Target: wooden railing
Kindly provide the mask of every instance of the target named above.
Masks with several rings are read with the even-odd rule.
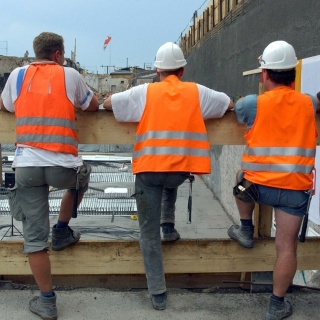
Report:
[[[163,243],[163,255],[165,272],[171,274],[229,273],[236,272],[271,271],[274,264],[275,258],[274,240],[270,237],[271,223],[271,208],[264,206],[256,207],[255,219],[256,223],[256,238],[254,248],[249,250],[240,247],[236,242],[229,239],[213,239],[181,240],[175,243]],[[143,274],[143,263],[138,241],[95,241],[81,240],[76,246],[68,248],[62,252],[50,252],[53,275],[70,275]],[[129,144],[133,143],[136,126],[134,123],[120,123],[115,121],[112,113],[101,110],[95,113],[77,113],[77,127],[81,144]],[[231,110],[223,118],[205,121],[211,144],[220,145],[241,145],[245,143],[243,138],[246,128],[237,124],[235,115]],[[31,271],[26,257],[21,251],[22,241],[0,241],[0,275],[30,275]],[[313,238],[298,244],[298,268],[303,270],[318,269],[320,262],[319,248],[320,238]],[[15,143],[15,116],[6,112],[0,112],[0,143]],[[317,116],[317,126],[320,131],[320,124]]]

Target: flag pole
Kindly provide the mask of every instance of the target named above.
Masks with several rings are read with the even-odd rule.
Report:
[[[110,49],[109,62],[110,67],[111,65],[111,47],[112,45],[110,40]]]

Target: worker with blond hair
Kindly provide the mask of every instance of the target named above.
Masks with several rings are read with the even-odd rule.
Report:
[[[312,195],[313,181],[313,171],[315,163],[317,129],[315,119],[317,104],[315,97],[295,91],[292,86],[295,80],[295,68],[298,63],[294,48],[288,43],[284,41],[274,41],[266,47],[259,59],[265,91],[261,96],[249,95],[238,100],[235,106],[236,115],[239,123],[244,123],[249,127],[245,137],[247,144],[242,157],[241,171],[237,173],[236,184],[233,191],[240,216],[240,226],[232,225],[228,230],[228,235],[242,246],[246,248],[252,248],[254,244],[253,236],[254,228],[252,219],[255,202],[273,207],[274,211],[276,228],[275,241],[277,256],[273,272],[273,292],[270,298],[265,319],[270,320],[279,320],[289,317],[292,313],[292,304],[284,297],[292,281],[297,267],[297,240],[302,220],[308,210],[308,205]]]
[[[173,210],[176,197],[176,190],[184,181],[190,177],[190,173],[206,174],[211,172],[210,155],[210,146],[204,122],[205,119],[222,117],[227,110],[233,108],[233,101],[224,93],[218,92],[193,82],[184,82],[180,80],[184,72],[184,68],[187,63],[179,46],[171,42],[167,42],[158,49],[154,64],[161,82],[140,85],[123,92],[115,94],[105,100],[104,109],[113,110],[116,120],[126,122],[139,122],[136,133],[133,155],[133,172],[136,176],[135,183],[135,193],[140,231],[140,245],[142,252],[148,287],[153,307],[157,310],[162,310],[166,308],[166,287],[162,257],[160,230],[162,215],[162,202],[164,198],[170,203]],[[170,230],[162,229],[163,233],[174,232],[172,223],[168,226],[169,221],[165,221]],[[163,191],[173,189],[173,194],[164,196]]]

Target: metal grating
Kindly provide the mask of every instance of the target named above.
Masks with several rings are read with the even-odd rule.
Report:
[[[136,204],[136,200],[132,196],[134,193],[134,188],[132,187],[126,188],[128,192],[124,193],[105,193],[104,189],[100,189],[92,187],[89,187],[88,191],[86,192],[82,201],[78,209],[78,215],[119,215],[123,216],[130,215],[134,214],[137,210]],[[55,189],[51,191],[50,190],[49,199],[50,214],[58,214],[60,209],[60,203],[63,195],[65,191]]]
[[[137,212],[136,201],[132,196],[134,193],[134,185],[135,177],[131,171],[131,161],[118,163],[119,162],[89,161],[85,161],[91,165],[92,169],[88,191],[86,192],[78,209],[78,215],[84,215],[93,216],[97,215],[118,216],[129,216]],[[55,215],[59,214],[61,200],[66,190],[51,188],[49,194],[49,201],[50,215]],[[10,210],[7,195],[7,189],[3,187],[0,190],[0,215],[10,215]],[[3,182],[4,180],[4,172],[3,174]],[[110,188],[111,192],[108,191]]]

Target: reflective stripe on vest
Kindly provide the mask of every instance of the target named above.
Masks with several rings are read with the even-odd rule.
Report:
[[[278,87],[259,96],[257,103],[257,113],[256,118],[252,127],[246,134],[247,146],[243,154],[241,167],[245,174],[245,178],[253,182],[272,187],[297,190],[309,190],[312,186],[312,173],[316,151],[316,138],[317,134],[313,107],[311,98],[295,91],[287,87]]]
[[[35,64],[29,66],[22,83],[20,93],[15,103],[16,126],[17,142],[29,146],[56,152],[68,153],[78,155],[78,139],[76,129],[74,106],[68,98],[66,93],[64,69],[61,66],[52,64]]]
[[[250,148],[246,147],[244,153],[248,155],[257,156],[292,156],[311,157],[315,157],[316,153],[316,149],[301,148],[293,147],[281,148],[277,147],[263,148]]]
[[[210,146],[200,107],[199,94],[198,89],[195,83],[182,82],[175,76],[169,76],[163,82],[148,84],[146,104],[144,112],[137,129],[133,155],[133,173],[146,172],[177,172],[210,173]]]
[[[26,117],[24,118],[20,118],[16,120],[16,124],[19,126],[30,125],[34,125],[53,126],[57,126],[69,128],[75,131],[76,127],[76,123],[67,119],[56,118],[52,118],[36,117]]]
[[[307,166],[292,164],[262,164],[248,163],[242,162],[242,170],[259,171],[280,172],[284,172],[299,173],[306,174],[311,173],[314,167],[315,166]]]

